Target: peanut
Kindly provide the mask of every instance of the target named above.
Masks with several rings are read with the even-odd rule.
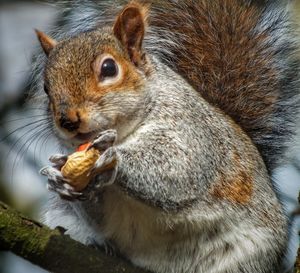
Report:
[[[74,187],[75,191],[81,191],[87,186],[91,179],[91,175],[90,173],[91,169],[94,165],[100,155],[99,151],[93,148],[82,151],[78,151],[74,153],[69,156],[67,161],[63,167],[62,166],[61,172],[64,177],[70,181],[69,184]]]

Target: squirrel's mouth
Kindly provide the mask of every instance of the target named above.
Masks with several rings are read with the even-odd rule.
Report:
[[[94,139],[96,135],[95,132],[92,132],[88,133],[79,133],[74,136],[74,138],[80,141],[86,142],[90,141]]]

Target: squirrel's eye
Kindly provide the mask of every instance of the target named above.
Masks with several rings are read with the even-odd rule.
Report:
[[[118,67],[116,63],[112,58],[107,58],[109,59],[104,60],[101,67],[101,71],[100,75],[102,79],[106,78],[113,77],[117,76],[118,72]]]

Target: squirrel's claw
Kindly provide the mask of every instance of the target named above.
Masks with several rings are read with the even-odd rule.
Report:
[[[116,178],[117,172],[117,167],[114,168],[114,169],[107,171],[106,171],[102,174],[95,176],[94,181],[94,187],[98,189],[98,188],[102,188],[103,186],[107,186],[113,184]]]
[[[117,171],[117,160],[116,151],[113,146],[116,140],[117,134],[116,130],[106,130],[99,135],[92,144],[89,149],[93,147],[100,151],[101,155],[93,167],[90,172],[94,178],[94,183],[92,183],[91,188],[96,189],[102,188],[103,186],[112,184],[115,179]],[[86,200],[93,191],[88,189],[82,192],[77,192],[69,183],[70,181],[64,177],[60,171],[61,167],[65,165],[65,164],[68,159],[68,155],[57,154],[50,157],[49,160],[55,165],[45,167],[40,170],[40,173],[48,178],[48,189],[59,194],[63,199],[71,200]]]
[[[94,166],[91,170],[89,175],[91,175],[94,177],[93,180],[87,187],[84,191],[84,196],[89,198],[87,199],[92,199],[95,194],[105,186],[107,186],[113,184],[116,178],[118,169],[116,148],[112,147],[111,147],[104,152],[96,162]]]
[[[106,240],[100,244],[93,238],[89,237],[88,240],[88,246],[89,246],[97,250],[103,250],[106,254],[106,255],[115,257],[120,254],[119,253],[116,247],[111,241],[107,240]]]
[[[60,169],[63,165],[64,166],[68,159],[68,156],[67,155],[59,154],[54,154],[56,155],[52,155],[49,159],[50,162],[56,165],[54,166],[58,168]]]
[[[66,199],[71,201],[76,200],[81,200],[86,198],[83,195],[83,193],[75,191],[73,187],[67,183],[69,181],[68,180],[64,178],[59,170],[54,167],[53,167],[48,166],[41,169],[40,172],[42,175],[47,176],[48,180],[48,182],[47,186],[48,190],[58,193],[61,197],[61,198]]]
[[[116,130],[111,129],[103,132],[95,139],[90,148],[93,147],[99,150],[101,154],[91,170],[90,173],[94,177],[94,187],[99,188],[105,185],[109,185],[113,183],[115,179],[117,171],[117,155],[115,147],[113,146],[117,138],[117,134]]]
[[[88,149],[94,148],[102,152],[113,146],[115,142],[117,137],[117,133],[116,130],[110,129],[111,130],[107,130],[99,134],[92,144]]]
[[[59,170],[57,168],[49,166],[46,166],[39,171],[41,175],[47,176],[48,180],[52,180],[61,182],[64,181],[68,182],[63,176]]]
[[[96,162],[94,166],[91,170],[90,173],[94,176],[95,176],[106,171],[107,170],[111,170],[115,168],[117,164],[117,155],[116,150],[114,147],[110,147],[102,154]]]
[[[106,254],[107,255],[113,257],[115,257],[119,255],[119,254],[116,247],[111,241],[107,240],[105,240],[102,247],[104,250]]]

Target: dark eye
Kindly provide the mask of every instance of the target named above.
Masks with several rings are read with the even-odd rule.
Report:
[[[103,61],[101,68],[101,73],[100,75],[102,79],[104,78],[113,77],[117,76],[118,72],[118,68],[116,63],[113,59],[109,58]]]

